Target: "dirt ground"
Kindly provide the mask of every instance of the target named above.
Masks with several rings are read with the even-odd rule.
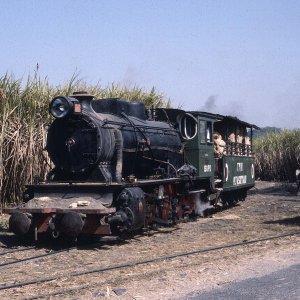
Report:
[[[104,273],[96,273],[75,277],[68,277],[69,272],[111,266],[133,260],[137,261],[216,246],[231,243],[235,243],[300,230],[300,196],[295,196],[295,186],[288,184],[257,182],[256,187],[250,191],[246,201],[235,207],[225,210],[207,218],[202,218],[192,222],[182,223],[172,228],[161,228],[143,235],[138,235],[129,240],[116,243],[107,243],[93,248],[83,247],[49,257],[0,268],[1,284],[6,284],[59,274],[66,274],[63,278],[49,282],[5,290],[0,290],[0,299],[20,299],[29,298],[41,294],[49,293],[69,289],[68,293],[47,297],[47,299],[96,299],[100,298],[123,299],[187,299],[190,294],[198,290],[208,291],[238,280],[264,275],[295,263],[300,250],[300,235],[291,236],[269,241],[261,242],[243,247],[238,247],[203,253],[111,271]],[[53,241],[40,249],[13,253],[0,256],[0,264],[6,262],[51,251],[59,241]],[[6,251],[5,247],[22,243],[6,232],[7,224],[7,216],[0,216],[0,252]]]

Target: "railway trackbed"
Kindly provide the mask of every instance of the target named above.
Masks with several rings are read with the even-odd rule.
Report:
[[[22,287],[30,285],[39,284],[61,279],[74,277],[96,273],[105,273],[105,272],[134,267],[141,265],[150,264],[154,264],[163,261],[173,260],[184,257],[189,257],[193,255],[204,253],[212,252],[221,250],[246,246],[262,242],[266,242],[296,235],[300,235],[300,231],[295,231],[273,236],[269,236],[257,239],[254,239],[240,242],[221,245],[212,247],[197,249],[192,251],[188,251],[180,253],[168,255],[137,261],[128,261],[120,264],[116,264],[108,267],[102,267],[77,271],[56,275],[44,277],[36,278],[31,280],[23,281],[11,284],[5,284],[0,286],[0,290],[5,290]],[[81,289],[91,287],[91,284],[87,284],[74,288],[66,289],[55,291],[50,293],[40,294],[23,299],[33,299],[49,297],[55,295],[64,294]],[[33,257],[30,259],[35,259],[46,256],[38,255],[40,256]],[[62,250],[52,254],[57,254],[62,252],[65,250]],[[26,259],[29,260],[30,258]]]
[[[31,250],[35,249],[36,250],[43,250],[48,252],[44,253],[24,258],[21,258],[6,262],[0,263],[0,270],[16,264],[42,259],[67,252],[74,250],[77,250],[83,248],[90,248],[101,245],[103,241],[100,241],[96,243],[88,243],[78,244],[77,246],[64,248],[57,250],[42,248],[41,248],[37,246],[24,247],[16,249],[11,249],[0,253],[0,256],[3,256],[9,254]],[[110,239],[108,241],[116,241],[114,240]],[[104,237],[104,239],[102,240],[107,241]],[[115,240],[117,241],[118,239]]]
[[[246,201],[231,209],[222,211],[208,218],[201,218],[193,222],[181,223],[171,228],[165,227],[111,243],[107,241],[99,244],[97,239],[91,246],[78,244],[76,249],[58,253],[54,251],[75,246],[74,244],[50,242],[40,244],[30,250],[3,233],[2,245],[19,246],[10,250],[8,246],[0,251],[0,263],[14,262],[0,268],[1,285],[0,286],[0,299],[35,299],[39,298],[52,299],[95,299],[102,297],[119,298],[114,289],[125,289],[124,299],[171,299],[183,297],[193,291],[216,288],[224,282],[240,280],[248,276],[262,276],[271,271],[268,266],[279,269],[299,262],[296,257],[300,251],[300,198],[292,195],[275,183],[257,183],[257,188]],[[56,253],[39,258],[35,257],[48,251]]]

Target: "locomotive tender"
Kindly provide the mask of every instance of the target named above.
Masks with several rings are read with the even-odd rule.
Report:
[[[46,182],[41,182],[27,186],[23,196],[23,204],[16,208],[4,210],[11,215],[9,222],[10,230],[19,235],[32,234],[37,241],[39,233],[51,233],[54,238],[63,235],[75,238],[81,235],[107,235],[131,232],[157,224],[172,225],[181,220],[204,214],[206,209],[223,206],[230,206],[246,197],[248,189],[254,186],[254,159],[252,151],[252,130],[257,127],[233,117],[203,112],[188,112],[178,109],[159,108],[146,110],[143,103],[132,103],[117,98],[96,100],[85,92],[79,92],[67,97],[61,96],[54,98],[50,104],[49,110],[55,119],[49,128],[46,148],[54,167],[48,175]]]

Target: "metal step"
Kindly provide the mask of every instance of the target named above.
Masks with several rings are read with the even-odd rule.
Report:
[[[199,190],[192,190],[187,193],[190,194],[203,193],[207,191],[205,189],[201,189]]]

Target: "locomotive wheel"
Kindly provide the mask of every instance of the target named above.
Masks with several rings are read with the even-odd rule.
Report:
[[[238,200],[237,196],[235,192],[226,192],[228,193],[224,193],[222,197],[222,201],[224,206],[225,207],[229,208],[235,206],[237,204]]]
[[[132,187],[130,188],[126,188],[120,193],[118,197],[117,202],[118,211],[109,219],[109,223],[111,227],[113,233],[124,232],[137,231],[144,227],[146,215],[145,212],[146,204],[145,199],[145,195],[142,189],[138,187]]]
[[[60,233],[61,232],[70,237],[74,237],[75,238],[79,235],[82,230],[84,224],[82,219],[78,213],[74,212],[67,212],[62,218],[59,225],[60,229]]]
[[[247,196],[247,191],[248,190],[244,189],[239,192],[240,194],[240,201],[245,201]]]
[[[11,216],[9,220],[9,230],[17,235],[21,236],[25,236],[29,231],[31,226],[31,219],[25,214],[21,212],[15,211]]]

